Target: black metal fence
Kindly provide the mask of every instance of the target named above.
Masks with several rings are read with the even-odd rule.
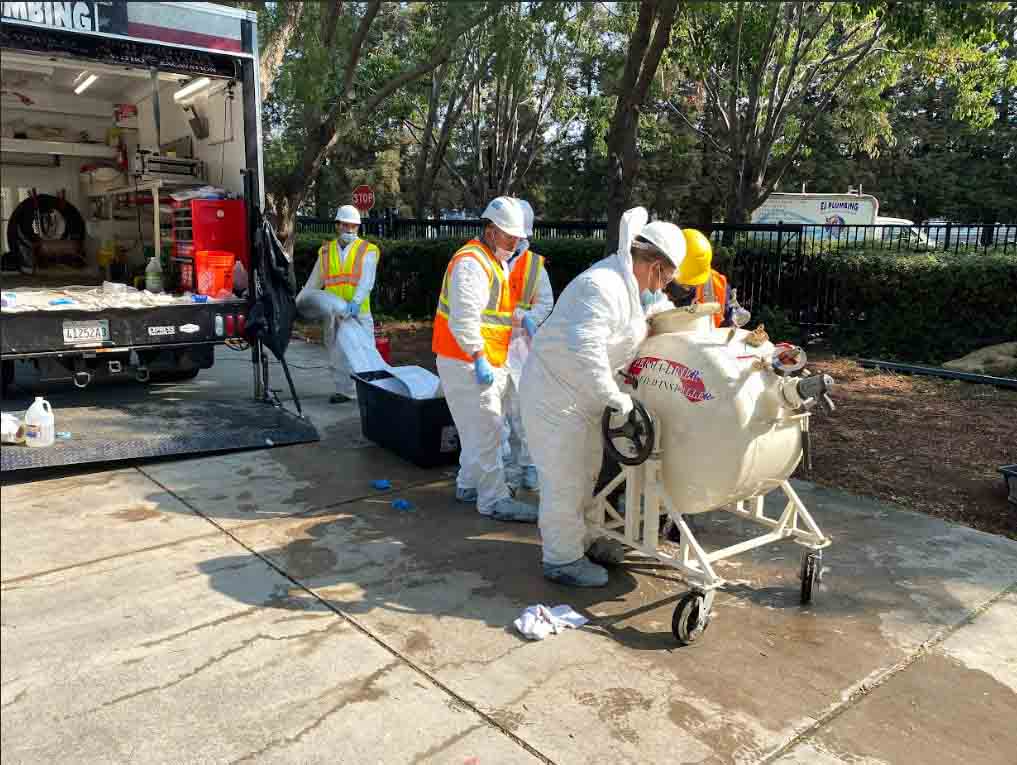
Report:
[[[840,286],[828,267],[832,253],[855,251],[896,253],[1017,253],[1017,224],[969,224],[834,226],[780,223],[776,224],[712,224],[691,226],[708,234],[715,247],[715,261],[725,270],[731,285],[737,289],[740,302],[753,311],[762,306],[778,306],[802,326],[819,327],[839,322]],[[439,219],[419,220],[390,217],[366,219],[361,229],[367,235],[400,240],[464,240],[482,233],[483,220]],[[544,221],[535,224],[534,240],[605,239],[606,224]],[[581,262],[559,263],[558,273],[577,273],[586,267],[585,252],[588,248],[590,264],[604,253],[598,246],[584,248],[577,242]],[[297,232],[333,235],[333,221],[299,218]],[[436,254],[442,262],[433,267],[439,275],[444,269],[444,254]],[[554,256],[549,266],[554,272]]]
[[[730,224],[714,223],[691,226],[704,231],[722,232],[724,243],[751,241],[757,245],[762,242],[787,246],[791,243],[803,252],[812,253],[848,248],[896,251],[967,251],[992,249],[1017,250],[1017,224],[885,224],[863,225],[787,224]],[[454,239],[478,236],[483,231],[484,221],[477,219],[420,219],[386,216],[365,219],[361,229],[366,235],[395,239]],[[534,224],[534,239],[606,238],[607,222],[539,221]],[[334,220],[298,217],[297,232],[330,235],[334,230]]]
[[[698,227],[710,236],[717,252],[725,253],[727,275],[732,286],[738,289],[739,300],[751,309],[762,305],[781,306],[799,325],[820,326],[837,323],[840,286],[827,267],[831,255],[838,252],[899,253],[1017,253],[1017,224],[927,225],[878,225],[834,226],[795,224],[712,224]]]
[[[485,222],[479,219],[418,219],[388,216],[363,219],[361,230],[365,235],[394,239],[466,239],[478,236],[482,233]],[[606,222],[541,221],[534,224],[534,239],[561,239],[584,238],[605,239],[607,226]],[[327,235],[334,233],[334,221],[307,217],[297,217],[297,232]]]

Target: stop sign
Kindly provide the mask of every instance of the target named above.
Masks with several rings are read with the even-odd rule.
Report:
[[[353,190],[353,203],[356,208],[363,213],[370,211],[375,206],[375,194],[369,185],[360,185]]]

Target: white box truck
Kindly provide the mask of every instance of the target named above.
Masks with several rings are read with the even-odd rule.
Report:
[[[842,239],[852,243],[868,241],[878,242],[883,246],[902,241],[916,242],[925,247],[934,247],[913,221],[903,218],[879,215],[879,202],[876,197],[858,192],[840,194],[826,193],[793,193],[775,192],[752,213],[751,222],[757,224],[802,225],[808,227],[805,232],[807,238],[819,240]],[[867,228],[850,228],[859,226]]]
[[[256,14],[207,2],[3,2],[0,23],[0,232],[3,254],[2,364],[4,388],[10,381],[17,361],[33,363],[43,380],[72,380],[81,387],[104,376],[186,378],[213,364],[214,346],[242,333],[247,303],[222,289],[201,299],[195,252],[229,252],[246,264],[250,255],[242,171],[252,175],[256,204],[261,207],[263,180]],[[140,289],[152,255],[163,262],[165,292],[153,298]]]
[[[260,342],[251,343],[252,395],[245,395],[245,381],[227,375],[190,384],[180,382],[213,365],[217,346],[245,350],[245,323],[252,304],[250,293],[228,283],[235,259],[247,264],[248,283],[262,289],[264,282],[250,248],[264,199],[257,19],[254,13],[210,2],[3,2],[0,8],[0,238],[4,241],[0,330],[5,410],[24,410],[32,390],[44,389],[66,439],[42,450],[4,446],[0,469],[7,471],[297,443],[318,438],[312,426],[268,401],[266,360]],[[164,258],[163,291],[143,289],[159,282],[151,257]],[[161,380],[172,383],[146,387],[134,380]],[[103,378],[122,385],[92,385]]]

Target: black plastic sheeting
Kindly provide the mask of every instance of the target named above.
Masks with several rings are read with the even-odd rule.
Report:
[[[5,444],[0,451],[0,469],[5,474],[15,471],[100,463],[110,463],[261,448],[318,441],[319,436],[314,426],[287,410],[268,402],[197,399],[170,394],[170,387],[158,391],[158,386],[129,391],[123,385],[93,390],[46,394],[54,410],[56,432],[70,435],[66,438],[58,438],[54,446],[37,448]],[[31,397],[3,401],[4,412],[23,412],[31,403]]]

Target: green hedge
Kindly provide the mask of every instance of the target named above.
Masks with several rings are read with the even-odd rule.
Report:
[[[892,253],[877,251],[841,252],[824,255],[819,264],[827,279],[835,285],[836,325],[829,334],[830,344],[838,353],[933,363],[959,357],[981,346],[1017,339],[1017,252],[961,253]]]
[[[934,363],[959,356],[981,346],[1017,338],[1017,253],[904,253],[842,250],[808,257],[808,276],[793,280],[788,291],[786,275],[778,294],[796,294],[797,305],[781,306],[775,289],[764,304],[749,306],[754,314],[753,325],[760,319],[789,339],[793,333],[789,315],[822,284],[837,325],[827,333],[830,348],[838,353]],[[379,240],[382,259],[372,300],[376,314],[402,318],[424,318],[432,316],[449,256],[463,243],[459,240]],[[546,257],[556,295],[574,277],[604,255],[603,239],[558,239],[533,242],[533,249]],[[729,275],[733,287],[739,287],[739,279],[752,272],[752,259],[774,254],[717,247],[714,267]],[[295,250],[295,271],[301,285],[314,265],[321,239],[301,234]]]
[[[371,238],[381,248],[382,258],[372,298],[372,308],[375,313],[401,318],[421,318],[433,316],[445,271],[450,257],[463,244],[463,240],[384,240]],[[560,293],[569,281],[604,255],[604,241],[593,239],[556,239],[533,242],[533,249],[547,259],[549,275],[556,294]],[[304,234],[298,237],[294,254],[294,267],[299,286],[303,285],[315,263],[322,239]]]

